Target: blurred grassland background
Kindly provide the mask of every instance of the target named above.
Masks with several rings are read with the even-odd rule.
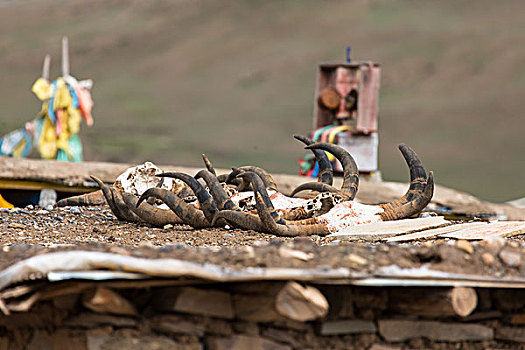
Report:
[[[386,180],[407,181],[408,172],[396,145],[402,141],[412,146],[422,158],[427,169],[433,169],[438,183],[474,194],[488,200],[503,201],[525,196],[525,120],[522,115],[525,105],[525,1],[501,1],[240,1],[159,0],[143,1],[105,0],[0,0],[0,135],[6,134],[36,116],[42,105],[31,92],[32,83],[39,77],[44,54],[52,54],[51,79],[60,75],[60,45],[63,34],[69,36],[72,75],[80,79],[91,78],[96,82],[93,89],[95,126],[91,128],[82,127],[85,160],[139,163],[148,160],[161,164],[201,166],[201,154],[206,153],[216,166],[225,168],[247,164],[258,165],[272,172],[297,173],[297,159],[305,153],[300,144],[290,136],[294,133],[305,134],[311,130],[315,76],[318,62],[345,61],[345,46],[351,46],[353,60],[373,60],[383,67],[380,103],[380,168]]]

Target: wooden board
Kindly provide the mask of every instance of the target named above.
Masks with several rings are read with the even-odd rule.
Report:
[[[474,240],[481,240],[491,236],[508,237],[525,233],[525,222],[521,221],[501,221],[499,222],[476,222],[452,225],[444,227],[416,232],[404,235],[387,238],[385,241],[390,242],[398,242],[419,240],[437,238],[435,237],[444,238]]]
[[[392,237],[385,239],[385,241],[390,242],[398,242],[418,240],[427,239],[431,239],[444,234],[451,233],[464,229],[469,228],[479,228],[483,227],[488,224],[484,222],[474,222],[472,223],[466,223],[456,224],[438,228],[426,230],[398,236]]]
[[[525,222],[521,221],[505,221],[501,222],[492,222],[488,223],[483,227],[470,227],[457,231],[444,234],[439,237],[448,238],[471,240],[479,240],[494,236],[501,237],[509,237],[525,233]]]
[[[409,233],[417,232],[450,224],[450,222],[446,220],[441,216],[413,219],[408,219],[367,224],[350,227],[330,235],[330,237],[342,237],[363,240],[373,241]]]

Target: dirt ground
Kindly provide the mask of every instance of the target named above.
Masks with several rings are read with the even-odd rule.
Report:
[[[119,221],[105,204],[99,207],[71,207],[42,209],[30,206],[23,209],[2,209],[0,213],[0,243],[2,250],[0,257],[0,268],[4,268],[17,261],[33,255],[62,250],[95,250],[150,258],[166,257],[238,267],[252,266],[261,267],[348,267],[354,270],[371,272],[380,267],[395,264],[404,268],[417,267],[428,263],[434,269],[450,272],[479,274],[501,277],[519,276],[525,272],[525,262],[520,257],[525,251],[520,235],[514,239],[474,242],[443,240],[403,243],[391,243],[349,242],[342,239],[316,236],[293,238],[236,229],[207,229],[197,230],[185,225],[167,226],[163,228],[152,227],[146,224],[138,224]],[[298,257],[288,254],[289,249],[306,253]]]

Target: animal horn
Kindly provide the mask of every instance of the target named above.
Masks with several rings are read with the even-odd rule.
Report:
[[[235,227],[240,228],[246,230],[253,230],[259,232],[265,232],[266,230],[264,224],[260,220],[258,216],[253,214],[248,213],[238,210],[221,210],[216,213],[212,222],[212,226],[217,226],[220,220],[224,220],[231,224]]]
[[[209,222],[211,222],[216,212],[217,212],[217,208],[211,196],[197,180],[193,177],[187,174],[178,172],[167,172],[159,174],[155,176],[162,177],[169,177],[176,178],[184,182],[192,189],[198,200],[203,213]]]
[[[270,212],[266,206],[260,193],[256,191],[255,195],[257,212],[266,229],[273,234],[280,236],[293,236],[318,235],[323,236],[329,234],[330,232],[325,224],[294,225],[282,224],[275,222]]]
[[[202,157],[205,165],[208,171],[214,175],[215,176],[216,176],[216,172],[213,165],[212,164],[208,158],[205,154],[202,154]]]
[[[136,203],[136,207],[139,207],[143,201],[150,197],[154,197],[161,200],[163,202],[185,223],[195,228],[203,228],[210,227],[210,222],[207,220],[202,211],[188,204],[182,199],[167,190],[159,188],[150,188],[143,193]]]
[[[302,184],[298,186],[292,191],[291,196],[293,196],[298,193],[302,191],[309,190],[320,192],[329,192],[343,195],[342,194],[341,190],[338,189],[330,185],[320,182],[308,182]]]
[[[127,193],[122,193],[121,195],[128,208],[134,213],[141,219],[145,222],[153,226],[162,227],[168,224],[179,224],[183,223],[182,219],[177,216],[172,210],[161,209],[157,208],[150,204],[146,202],[138,203],[139,199],[135,196],[131,194]]]
[[[224,182],[228,184],[232,184],[236,186],[236,190],[239,192],[249,190],[250,185],[249,181],[244,180],[236,176],[245,171],[238,168],[233,167],[231,172],[227,175],[225,180]]]
[[[434,188],[433,172],[430,171],[425,187],[423,191],[414,192],[410,200],[403,204],[392,208],[386,209],[384,212],[380,213],[381,218],[385,221],[397,220],[409,217],[418,213],[424,209],[432,199]]]
[[[123,202],[121,198],[115,198],[118,191],[114,190],[111,186],[108,186],[95,176],[90,176],[97,184],[100,188],[111,210],[116,217],[120,220],[125,221],[129,221],[134,222],[139,221],[137,217],[131,212],[131,215],[129,210]]]
[[[317,143],[310,145],[306,146],[305,149],[321,149],[327,151],[331,153],[341,162],[343,169],[343,183],[341,189],[341,194],[348,200],[353,200],[357,192],[359,183],[358,169],[354,159],[345,149],[337,145],[328,143]]]
[[[105,198],[101,189],[96,191],[87,193],[81,195],[73,196],[61,199],[56,204],[57,207],[72,206],[97,206],[106,203]]]
[[[317,149],[311,149],[311,150],[315,157],[319,167],[318,182],[329,185],[333,185],[333,169],[331,164],[325,152]],[[300,135],[293,135],[294,138],[308,146],[315,143],[310,138]]]
[[[215,203],[218,209],[221,210],[225,209],[228,210],[233,210],[238,209],[236,205],[230,199],[214,174],[208,170],[201,170],[195,175],[195,179],[203,178],[207,185]]]
[[[261,179],[266,189],[271,190],[277,191],[277,186],[274,180],[270,174],[265,170],[259,167],[255,166],[244,166],[237,168],[233,168],[233,173],[241,171],[250,172],[256,173]],[[236,173],[235,176],[237,175]]]
[[[400,144],[398,147],[404,158],[410,171],[410,183],[409,188],[405,194],[399,199],[389,203],[385,203],[380,205],[383,209],[388,210],[403,205],[412,200],[413,197],[424,191],[427,181],[427,177],[426,172],[419,157],[417,155],[410,147],[405,144]]]

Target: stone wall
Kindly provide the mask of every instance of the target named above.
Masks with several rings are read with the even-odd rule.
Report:
[[[0,316],[0,349],[182,349],[186,350],[267,349],[379,349],[424,348],[451,349],[514,348],[523,347],[525,342],[525,292],[520,290],[500,289],[444,288],[380,288],[339,285],[306,285],[293,282],[251,282],[230,284],[201,284],[186,286],[111,287],[109,283],[63,283],[34,289],[41,291],[17,300],[20,310],[30,305],[29,311]]]

